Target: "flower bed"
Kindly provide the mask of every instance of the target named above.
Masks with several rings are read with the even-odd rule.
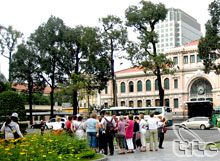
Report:
[[[28,161],[48,161],[65,160],[72,161],[84,159],[88,158],[92,158],[95,156],[95,152],[89,149],[86,141],[81,141],[79,140],[75,137],[71,137],[65,134],[57,135],[51,134],[53,133],[48,133],[43,136],[39,135],[27,135],[24,139],[14,140],[7,143],[2,139],[0,141],[0,152],[1,160],[5,160]]]

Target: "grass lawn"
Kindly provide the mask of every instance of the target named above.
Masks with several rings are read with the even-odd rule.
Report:
[[[101,154],[95,154],[95,156],[91,159],[80,159],[80,161],[92,161],[103,158],[104,156]]]

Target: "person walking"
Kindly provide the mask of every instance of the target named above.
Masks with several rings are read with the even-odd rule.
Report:
[[[144,115],[142,114],[140,114],[140,121],[139,125],[140,131],[140,138],[142,146],[142,148],[141,152],[146,152],[146,129],[147,123],[144,119]]]
[[[126,128],[126,133],[125,135],[128,148],[128,152],[126,153],[134,153],[134,147],[133,142],[132,138],[133,140],[134,123],[133,119],[133,115],[129,115],[128,118],[129,120],[126,122],[130,125]]]
[[[96,148],[97,138],[99,135],[99,131],[98,120],[96,118],[96,114],[94,113],[92,113],[90,117],[86,122],[85,124],[87,135],[88,141],[88,145],[92,150],[96,151]]]
[[[118,125],[118,140],[120,149],[120,153],[118,154],[125,154],[125,147],[126,149],[125,140],[125,130],[129,125],[129,124],[123,121],[123,117],[120,117]]]
[[[116,124],[114,120],[110,115],[109,117],[109,113],[110,112],[106,111],[103,118],[102,119],[101,123],[102,123],[104,131],[103,132],[104,137],[103,135],[104,139],[105,137],[104,144],[104,154],[107,155],[108,155],[108,147],[109,145],[110,155],[114,155],[114,146],[113,142],[114,138],[114,129],[116,126]]]
[[[159,119],[154,117],[154,113],[150,113],[150,119],[149,117],[148,122],[150,137],[150,151],[153,151],[153,144],[154,146],[155,151],[158,151],[158,133],[157,129],[160,121],[159,120]]]
[[[43,137],[44,133],[46,126],[45,122],[42,120],[41,120],[40,124],[41,134]]]
[[[12,113],[11,117],[4,123],[1,129],[1,133],[2,131],[5,135],[5,140],[8,141],[13,140],[11,139],[16,139],[20,137],[23,138],[23,136],[20,130],[19,126],[17,122],[18,122],[18,114],[16,113]],[[15,133],[15,131],[18,135],[17,137]]]

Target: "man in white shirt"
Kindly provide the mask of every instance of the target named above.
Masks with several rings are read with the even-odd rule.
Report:
[[[154,113],[151,113],[150,116],[149,120],[148,118],[148,122],[150,137],[150,151],[153,151],[153,143],[155,148],[155,151],[158,151],[158,132],[157,130],[161,123],[159,119],[154,117]]]
[[[110,155],[113,155],[114,153],[114,147],[113,143],[114,137],[113,133],[108,133],[110,132],[106,131],[107,121],[108,121],[112,122],[114,127],[116,127],[116,124],[114,119],[110,116],[109,117],[109,113],[110,112],[106,111],[104,117],[104,119],[103,117],[101,123],[103,126],[103,130],[105,130],[105,133],[103,133],[104,136],[103,137],[107,139],[104,139],[104,154],[107,155],[108,155],[108,146],[106,145],[109,145]]]

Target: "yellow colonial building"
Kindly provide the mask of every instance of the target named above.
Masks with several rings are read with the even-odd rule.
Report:
[[[220,105],[220,76],[215,74],[215,72],[211,72],[207,74],[203,72],[204,67],[202,62],[198,55],[198,45],[199,41],[198,40],[176,48],[169,49],[165,52],[169,58],[173,60],[175,65],[176,71],[173,75],[162,75],[162,85],[165,91],[164,104],[172,108],[175,118],[186,118],[196,116],[212,116],[212,108]],[[147,106],[157,106],[159,102],[159,93],[156,76],[149,72],[147,76],[142,69],[136,67],[119,71],[115,73],[116,77],[117,91],[117,100],[118,106],[142,107]],[[112,83],[110,80],[105,90],[102,91],[100,99],[101,105],[111,106],[113,101],[112,87]],[[220,62],[217,59],[216,62]]]

